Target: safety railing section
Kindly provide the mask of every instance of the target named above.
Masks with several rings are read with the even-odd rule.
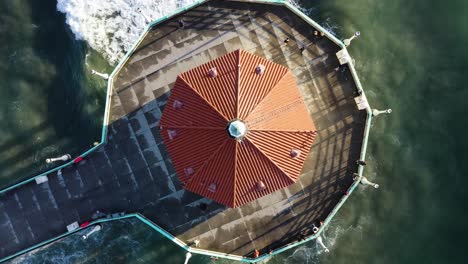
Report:
[[[122,59],[119,62],[109,77],[108,82],[106,104],[105,109],[105,113],[103,123],[103,127],[107,127],[109,124],[110,106],[112,94],[113,82],[114,77],[117,75],[146,36],[154,26],[182,13],[199,5],[210,0],[199,0],[189,5],[179,8],[169,15],[163,16],[153,21],[147,25],[142,33]],[[101,142],[106,140],[106,131],[103,130]]]
[[[293,242],[274,250],[268,254],[265,254],[253,260],[249,260],[248,262],[255,262],[264,260],[287,250],[308,242],[312,240],[317,239],[328,225],[343,205],[359,184],[362,177],[364,166],[360,165],[358,167],[358,172],[359,178],[355,180],[337,204],[326,218],[323,224],[315,234],[301,241]],[[345,44],[313,20],[304,14],[297,8],[289,2],[284,2],[284,5],[297,15],[307,22],[319,31],[323,32],[325,36],[341,48],[347,52]],[[366,118],[366,122],[363,135],[363,141],[361,147],[360,160],[365,160],[366,152],[372,119],[372,111],[369,105],[367,105],[366,110],[367,115]],[[361,96],[365,96],[365,94],[358,76],[352,61],[349,61],[347,64],[350,70],[353,79],[356,85],[357,90],[361,92]]]
[[[112,94],[113,82],[113,78],[115,77],[125,64],[152,27],[170,18],[186,11],[209,0],[201,0],[193,3],[187,6],[179,8],[169,15],[164,16],[150,23],[139,37],[132,47],[120,61],[113,71],[109,77],[107,85],[107,90],[106,99],[103,122],[101,134],[101,139],[99,143],[91,148],[84,152],[76,158],[83,158],[91,153],[101,146],[106,143],[109,121],[110,111],[110,107]],[[7,187],[0,190],[0,194],[5,193],[11,190],[31,182],[39,177],[46,176],[71,165],[76,161],[73,158],[72,160],[59,166],[25,180],[12,185]]]
[[[287,2],[283,2],[284,6],[285,6],[295,14],[315,28],[319,31],[323,33],[328,38],[340,47],[345,48],[346,47],[342,41],[337,38],[327,30],[324,28],[322,26],[306,15],[291,3],[286,1]]]
[[[136,218],[179,246],[192,253],[233,260],[249,263],[253,263],[261,261],[315,239],[320,235],[359,184],[363,171],[364,167],[359,165],[358,170],[359,178],[353,182],[345,194],[327,217],[318,232],[301,241],[292,242],[270,252],[262,255],[257,258],[251,258],[196,248],[191,247],[182,241],[140,214],[136,213],[112,218],[100,219],[92,222],[89,226],[95,225],[100,223],[130,218]],[[146,28],[132,47],[120,61],[111,74],[108,80],[106,101],[101,138],[101,142],[95,146],[81,154],[79,157],[85,157],[98,148],[106,142],[109,122],[111,97],[112,97],[113,79],[120,71],[152,27],[156,25],[210,0],[202,0],[194,2],[190,5],[177,9],[171,14],[160,18],[150,23]],[[239,0],[237,1],[274,4],[283,5],[321,32],[328,38],[341,48],[346,50],[345,44],[313,20],[304,14],[292,4],[287,1],[281,0]],[[81,227],[77,229],[63,234],[33,246],[0,260],[1,263],[53,242],[85,229]],[[360,160],[365,160],[366,152],[368,141],[372,118],[372,111],[369,105],[366,109],[367,115],[360,155]],[[33,181],[38,177],[48,175],[73,164],[75,159],[62,165],[4,189],[0,190],[1,194]],[[350,70],[358,90],[362,91],[362,96],[365,96],[362,85],[352,62],[348,62],[348,66]]]
[[[245,2],[250,2],[264,4],[276,4],[281,5],[288,1],[289,0],[234,0],[232,1]]]
[[[56,237],[52,238],[40,243],[30,247],[22,250],[14,254],[9,256],[2,259],[0,259],[0,263],[2,263],[29,252],[38,248],[52,243],[60,239],[64,238],[68,236],[76,233],[82,230],[97,224],[109,221],[115,220],[119,220],[134,217],[133,215],[126,215],[124,216],[116,217],[108,219],[102,219],[91,222],[87,227],[80,227],[72,231],[67,232]]]
[[[250,259],[235,255],[230,254],[226,254],[213,251],[196,248],[191,247],[181,240],[169,233],[165,230],[142,215],[138,213],[127,214],[127,215],[105,218],[95,220],[91,222],[85,227],[79,227],[76,229],[50,239],[25,249],[7,257],[0,260],[0,264],[1,263],[5,262],[36,249],[50,244],[71,235],[81,231],[92,227],[98,224],[120,220],[133,218],[140,221],[154,230],[155,230],[166,238],[173,242],[177,245],[189,252],[208,256],[213,257],[223,258],[233,260],[247,262],[253,262],[253,259]]]
[[[67,167],[75,163],[78,158],[83,158],[87,156],[98,148],[104,143],[102,142],[99,143],[83,153],[77,157],[76,157],[70,161],[59,166],[42,173],[20,182],[0,190],[0,194],[2,194],[14,189],[31,182],[36,180],[36,178],[48,175],[58,171],[59,170]]]

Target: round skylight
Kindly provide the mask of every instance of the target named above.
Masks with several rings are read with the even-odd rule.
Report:
[[[230,136],[237,139],[242,138],[247,132],[247,127],[245,123],[239,120],[235,120],[231,122],[230,122],[227,129]]]

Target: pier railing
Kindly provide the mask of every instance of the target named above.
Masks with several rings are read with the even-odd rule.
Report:
[[[359,164],[358,171],[359,178],[354,181],[345,194],[327,217],[318,232],[301,241],[292,242],[256,258],[252,258],[207,250],[191,247],[142,215],[138,213],[129,214],[122,216],[101,219],[93,221],[88,227],[101,223],[131,218],[137,219],[150,227],[185,250],[192,253],[213,257],[222,258],[249,263],[253,263],[264,260],[288,250],[318,238],[351,194],[356,188],[361,180],[364,167]],[[110,103],[112,95],[113,79],[120,71],[150,30],[156,25],[210,0],[199,0],[187,6],[179,8],[169,15],[164,16],[148,24],[143,32],[139,37],[132,47],[120,61],[111,74],[108,80],[105,110],[102,129],[101,140],[98,144],[81,154],[79,157],[85,157],[106,143],[110,113]],[[282,5],[286,7],[313,27],[323,33],[329,39],[341,48],[347,52],[345,44],[335,36],[299,10],[299,9],[286,0],[234,0],[242,2],[250,2]],[[61,239],[84,229],[81,227],[72,231],[63,234],[23,250],[0,260],[1,263]],[[50,170],[18,183],[0,190],[0,195],[35,180],[36,178],[48,175],[73,164],[75,161],[74,159],[66,163]],[[360,156],[360,160],[365,160],[367,146],[372,119],[372,110],[368,104],[365,110],[367,114]],[[358,91],[362,91],[362,95],[365,99],[365,94],[353,64],[350,60],[347,64],[349,68]]]

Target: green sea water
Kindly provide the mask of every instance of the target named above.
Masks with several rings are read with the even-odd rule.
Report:
[[[303,1],[299,3],[311,17],[331,30],[342,39],[359,30],[362,36],[354,41],[349,49],[356,62],[356,67],[372,107],[381,109],[392,108],[393,114],[386,116],[378,116],[373,123],[368,151],[368,165],[365,170],[365,176],[381,185],[380,189],[358,188],[324,233],[324,242],[330,249],[330,253],[325,253],[313,242],[274,257],[269,263],[467,263],[465,254],[468,217],[467,198],[468,174],[466,149],[468,145],[466,138],[468,89],[464,81],[468,76],[468,2],[461,0],[444,1],[360,0],[351,1],[337,0]],[[65,25],[63,16],[56,13],[54,1],[15,0],[0,2],[0,112],[0,178],[3,184],[31,175],[45,168],[41,159],[47,155],[84,150],[99,137],[105,87],[104,81],[88,76],[89,68],[94,67],[99,70],[109,69],[99,55],[88,50],[85,43],[75,41]],[[185,252],[139,223],[123,222],[108,225],[86,245],[76,237],[71,237],[14,261],[21,263],[182,263]],[[209,258],[195,256],[190,263],[210,263]],[[235,263],[221,260],[213,263]]]
[[[102,70],[110,67],[99,54],[88,49],[85,43],[76,41],[64,22],[64,17],[56,11],[56,1],[15,0],[11,1],[0,1],[0,171],[0,185],[6,186],[51,168],[44,162],[46,158],[68,153],[75,156],[88,149],[95,141],[99,141],[105,99],[106,81],[90,76],[89,66]]]

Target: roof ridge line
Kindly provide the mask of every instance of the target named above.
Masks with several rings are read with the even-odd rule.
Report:
[[[192,85],[186,80],[182,77],[182,74],[181,74],[177,76],[179,78],[188,86],[189,86],[191,90],[192,90],[204,101],[217,113],[223,118],[224,118],[227,123],[230,120],[225,116],[205,98],[195,89],[193,89]]]
[[[199,173],[204,167],[206,167],[209,162],[217,155],[214,154],[216,154],[225,146],[227,141],[231,139],[230,138],[226,138],[223,142],[210,156],[207,160],[203,162],[203,163],[200,167],[190,178],[186,183],[185,181],[185,186],[191,182]]]
[[[237,207],[237,186],[236,182],[237,184],[236,178],[237,180],[237,155],[239,143],[237,142],[236,141],[235,147],[234,164],[234,173],[233,182],[234,180],[233,187],[233,206],[234,208]]]
[[[237,69],[236,92],[236,99],[235,97],[236,103],[236,109],[235,114],[236,118],[239,118],[239,95],[240,77],[240,69],[241,65],[240,64],[241,58],[241,54],[242,50],[238,48],[237,53],[238,51],[237,64]]]
[[[205,127],[189,126],[171,125],[168,125],[164,126],[158,126],[162,129],[169,129],[173,128],[178,129],[190,129],[207,130],[223,130],[227,128],[223,127]]]
[[[249,131],[253,131],[268,132],[277,132],[294,133],[318,133],[318,130],[295,130],[277,129],[249,129]]]
[[[285,73],[278,81],[273,87],[262,99],[262,100],[257,103],[253,109],[249,112],[244,120],[246,120],[247,121],[252,112],[254,112],[257,107],[265,100],[278,85],[285,77],[290,71],[286,71]]]
[[[281,167],[272,160],[259,148],[255,145],[255,143],[250,140],[247,135],[245,138],[253,147],[257,150],[272,164],[287,178],[291,181],[291,184],[295,182],[296,180],[292,178],[288,175],[285,172]]]

